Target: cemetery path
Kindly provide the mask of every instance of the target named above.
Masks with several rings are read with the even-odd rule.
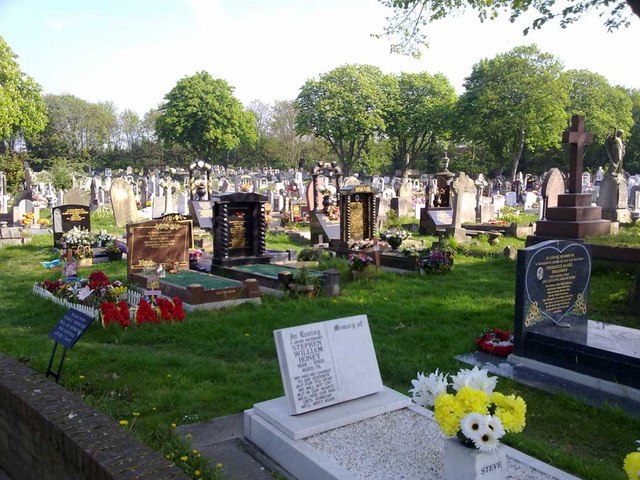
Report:
[[[267,469],[252,456],[248,452],[252,447],[244,443],[244,424],[243,413],[221,417],[208,422],[180,426],[176,429],[182,435],[190,434],[191,446],[210,458],[214,467],[218,464],[222,464],[222,470],[225,478],[236,480],[273,480],[273,477]],[[0,471],[0,480],[6,480],[1,477]],[[259,453],[254,453],[260,457]]]

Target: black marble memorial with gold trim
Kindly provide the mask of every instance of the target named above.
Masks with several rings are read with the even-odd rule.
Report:
[[[267,197],[256,193],[246,193],[238,192],[218,195],[213,197],[214,235],[214,253],[212,263],[212,267],[239,265],[255,263],[269,263],[270,259],[266,251],[266,233],[267,229],[265,209]]]
[[[357,185],[342,189],[341,188],[339,201],[340,211],[340,242],[346,245],[358,240],[369,239],[373,239],[375,235],[376,222],[378,207],[377,189],[368,185]]]

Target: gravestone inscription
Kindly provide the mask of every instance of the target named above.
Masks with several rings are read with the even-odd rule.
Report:
[[[189,269],[188,249],[193,248],[193,227],[191,219],[178,219],[179,215],[174,214],[162,219],[127,225],[127,244],[128,252],[127,259],[128,273],[163,265],[177,265],[179,269]]]
[[[274,331],[275,340],[285,394],[291,415],[296,415],[382,391],[383,387],[366,314],[350,317],[287,328]]]
[[[94,319],[90,316],[75,309],[71,308],[66,312],[49,333],[48,336],[57,342],[68,348],[72,348],[85,332]]]
[[[88,206],[77,204],[68,204],[52,208],[53,229],[54,239],[54,246],[62,248],[62,236],[67,232],[71,230],[75,227],[82,230],[91,231],[90,216],[90,210]]]

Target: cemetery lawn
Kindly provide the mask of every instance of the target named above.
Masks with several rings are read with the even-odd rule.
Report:
[[[445,275],[400,275],[382,272],[375,278],[343,283],[340,297],[320,297],[313,300],[265,297],[261,306],[248,304],[233,309],[189,313],[184,323],[136,326],[126,330],[114,326],[104,329],[95,323],[67,355],[60,384],[82,395],[86,402],[116,420],[128,420],[131,431],[151,447],[161,451],[176,434],[171,426],[204,421],[217,417],[241,412],[256,403],[283,395],[272,331],[278,328],[360,314],[367,314],[384,384],[406,394],[417,371],[429,373],[437,369],[454,374],[462,366],[453,356],[475,350],[474,337],[487,327],[512,328],[514,311],[515,263],[504,258],[457,256],[454,271]],[[640,435],[640,419],[613,408],[593,408],[564,395],[555,396],[500,378],[498,390],[523,396],[528,406],[527,425],[523,433],[505,437],[505,443],[581,477],[592,480],[623,480],[622,459],[633,450]],[[44,374],[54,344],[46,335],[66,310],[30,293],[35,282],[57,278],[59,273],[46,271],[39,262],[52,259],[50,235],[36,235],[30,244],[0,248],[0,350]],[[638,314],[627,310],[624,294],[631,284],[631,274],[610,269],[593,270],[590,311],[594,319],[639,327]],[[124,261],[100,264],[80,272],[83,277],[98,267],[114,279],[126,280],[126,265]],[[300,248],[279,237],[268,248]]]

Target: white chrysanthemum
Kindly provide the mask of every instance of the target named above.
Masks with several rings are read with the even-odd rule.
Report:
[[[412,400],[416,403],[424,407],[434,407],[435,398],[441,394],[446,393],[448,384],[447,378],[445,374],[441,373],[437,370],[427,376],[420,372],[418,372],[418,378],[413,380],[412,381],[413,388],[408,391],[412,394]]]
[[[465,386],[484,391],[488,394],[491,394],[497,385],[497,377],[489,377],[487,371],[474,366],[472,370],[466,369],[461,369],[457,375],[452,376],[452,383],[454,390],[458,391]]]
[[[500,439],[505,433],[505,431],[501,421],[497,416],[489,415],[485,415],[485,419],[488,429],[492,431],[496,439]]]
[[[488,429],[483,433],[476,439],[474,441],[476,448],[482,452],[491,452],[497,449],[499,445],[499,442],[495,435],[491,430]]]
[[[483,415],[476,412],[468,414],[460,421],[460,426],[462,434],[467,438],[475,442],[477,442],[483,434],[489,431],[487,420],[488,416]]]

